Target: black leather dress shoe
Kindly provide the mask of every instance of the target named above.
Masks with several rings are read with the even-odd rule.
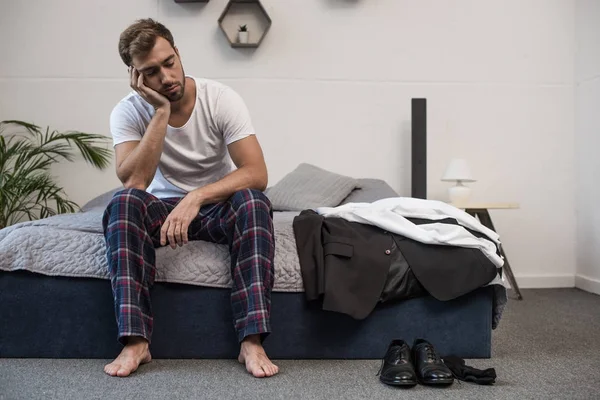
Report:
[[[423,339],[416,339],[412,348],[412,355],[415,365],[416,372],[420,383],[427,385],[451,385],[454,380],[452,373],[448,367],[443,362],[435,350],[432,344]]]
[[[382,366],[380,370],[380,381],[388,385],[399,386],[415,386],[417,383],[417,379],[415,371],[411,361],[411,354],[410,347],[402,340],[392,340],[382,361]]]

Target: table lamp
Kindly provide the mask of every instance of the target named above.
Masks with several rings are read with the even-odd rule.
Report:
[[[456,182],[456,185],[451,187],[448,189],[449,201],[453,204],[467,204],[472,190],[468,187],[463,185],[463,182],[474,182],[476,181],[472,176],[471,172],[465,159],[452,159],[447,168],[442,178],[442,181]]]

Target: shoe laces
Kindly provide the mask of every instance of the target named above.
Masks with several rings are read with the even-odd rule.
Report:
[[[406,356],[405,358],[404,353],[403,355],[404,346],[397,346],[392,350],[391,354],[393,359],[396,359],[405,360]]]
[[[433,347],[434,346],[428,345],[426,345],[424,346],[428,359],[429,362],[435,362],[440,361],[440,359]]]
[[[386,358],[405,360],[405,358],[403,354],[402,355],[403,346],[395,346],[395,347],[391,349],[388,357],[388,354],[382,359],[381,364],[379,370],[376,375],[377,376],[380,374],[383,368],[385,361]]]

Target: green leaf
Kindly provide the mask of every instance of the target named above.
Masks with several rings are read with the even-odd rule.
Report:
[[[48,127],[43,131],[36,125],[16,120],[0,121],[0,229],[17,222],[23,218],[36,219],[63,213],[75,212],[79,208],[76,203],[68,199],[62,187],[58,186],[49,173],[51,165],[63,161],[72,162],[79,153],[84,160],[95,168],[102,169],[109,167],[112,151],[108,146],[110,140],[107,136],[76,131],[59,132]]]

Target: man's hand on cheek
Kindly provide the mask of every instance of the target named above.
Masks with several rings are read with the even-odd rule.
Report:
[[[162,226],[160,236],[160,244],[163,246],[168,243],[171,248],[175,249],[177,245],[181,246],[188,243],[188,229],[190,224],[197,215],[198,215],[201,204],[195,197],[188,195],[181,200],[169,215]]]

